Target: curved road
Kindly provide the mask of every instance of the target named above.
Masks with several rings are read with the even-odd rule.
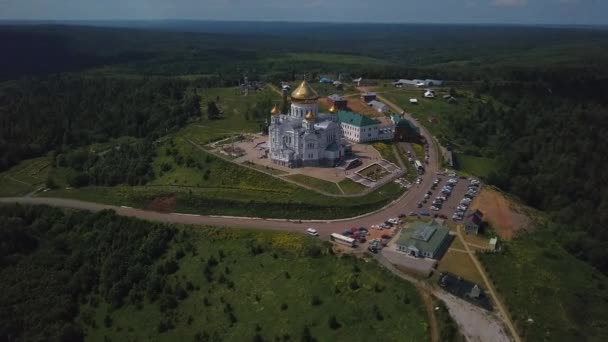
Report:
[[[10,203],[39,204],[96,211],[111,209],[120,215],[163,222],[189,224],[211,225],[229,227],[257,228],[263,229],[304,232],[306,228],[312,226],[316,228],[322,236],[328,236],[332,233],[341,231],[352,226],[363,226],[367,227],[384,222],[387,218],[396,217],[400,214],[416,210],[416,204],[431,186],[438,167],[438,158],[437,149],[431,136],[424,126],[420,126],[421,133],[429,145],[429,161],[426,174],[422,178],[421,185],[414,185],[401,197],[379,210],[367,214],[352,218],[323,221],[318,220],[302,221],[302,223],[287,220],[218,216],[191,215],[172,213],[162,213],[132,208],[101,204],[69,199],[45,197],[22,197],[0,198],[0,202]],[[388,105],[398,112],[403,112],[403,109],[387,101]]]

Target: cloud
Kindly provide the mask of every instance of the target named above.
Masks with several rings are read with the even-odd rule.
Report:
[[[527,6],[528,2],[527,0],[493,0],[492,3],[493,6],[502,7],[523,7]]]

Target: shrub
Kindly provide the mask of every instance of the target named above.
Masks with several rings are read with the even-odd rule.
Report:
[[[334,315],[333,315],[329,318],[328,323],[328,327],[329,325],[330,329],[335,330],[339,329],[341,326],[341,325],[337,320],[336,316]]]

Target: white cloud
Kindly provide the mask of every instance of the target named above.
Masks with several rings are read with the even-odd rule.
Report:
[[[493,6],[502,7],[523,7],[527,6],[528,2],[527,0],[493,0],[492,3]]]

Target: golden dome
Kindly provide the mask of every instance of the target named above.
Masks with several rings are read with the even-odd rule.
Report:
[[[315,118],[315,117],[312,111],[308,111],[308,112],[305,117],[305,120],[309,121],[309,122],[314,120]]]
[[[332,104],[331,108],[329,110],[330,113],[334,113],[337,112],[337,108],[336,108],[335,104]]]
[[[276,104],[275,104],[271,111],[270,110],[271,115],[275,116],[276,115],[280,114],[280,111]]]
[[[315,90],[310,86],[306,80],[304,80],[291,94],[291,99],[296,101],[317,100],[319,97]]]

